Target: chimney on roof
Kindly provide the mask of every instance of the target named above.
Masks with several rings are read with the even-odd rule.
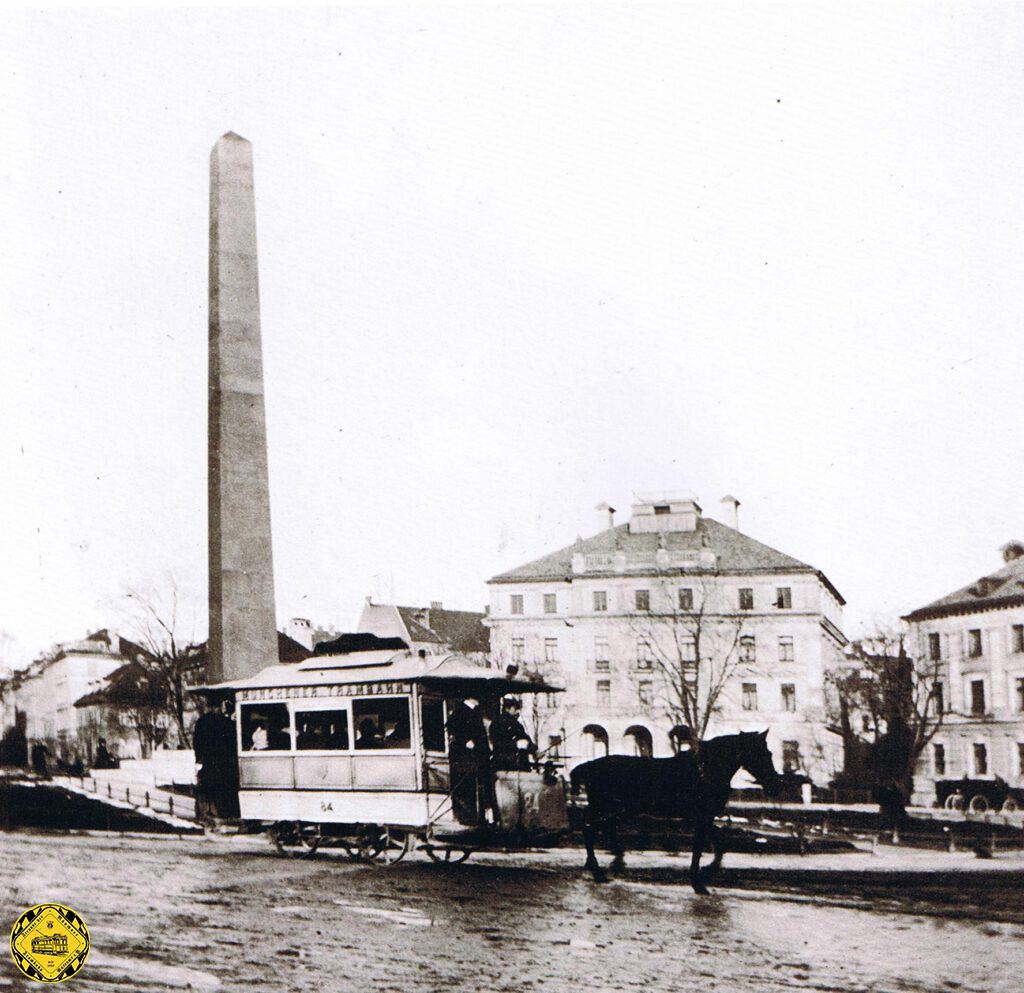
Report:
[[[1024,556],[1024,542],[1017,540],[1012,540],[1007,543],[1001,549],[1004,561],[1008,563]]]
[[[442,605],[442,601],[430,601],[430,610],[439,610],[443,609]]]
[[[738,513],[738,509],[740,505],[740,501],[731,495],[726,495],[720,500],[723,508],[724,523],[735,530],[739,530]]]
[[[614,521],[615,509],[606,502],[602,502],[595,507],[598,515],[598,524],[600,532],[614,527]]]
[[[309,619],[303,618],[291,618],[285,626],[285,634],[293,640],[302,645],[308,650],[313,650],[313,632],[312,625]]]

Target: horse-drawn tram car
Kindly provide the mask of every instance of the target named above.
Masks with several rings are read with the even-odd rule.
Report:
[[[344,847],[353,859],[394,863],[415,847],[437,861],[462,861],[478,848],[520,847],[553,839],[568,828],[565,781],[550,765],[540,772],[526,759],[515,768],[496,771],[489,757],[482,716],[496,716],[503,696],[559,692],[555,687],[477,665],[464,657],[429,658],[407,650],[383,649],[313,657],[299,664],[270,666],[251,678],[201,689],[213,699],[233,696],[236,710],[240,814],[244,822],[265,827],[281,853],[311,856],[321,844]]]

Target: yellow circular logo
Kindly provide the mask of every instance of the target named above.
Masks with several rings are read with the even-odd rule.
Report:
[[[10,944],[14,962],[23,974],[33,980],[43,982],[60,982],[77,974],[85,963],[91,946],[88,929],[80,916],[70,908],[54,903],[44,903],[26,910],[16,921],[12,930]]]

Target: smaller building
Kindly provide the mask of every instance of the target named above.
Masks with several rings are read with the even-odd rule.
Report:
[[[440,601],[433,601],[428,607],[414,607],[375,603],[367,596],[357,630],[384,638],[400,638],[414,651],[424,651],[429,655],[457,653],[481,662],[487,662],[490,649],[489,631],[484,622],[486,614],[482,612],[446,609]]]
[[[1014,786],[1024,786],[1024,541],[1011,541],[1002,547],[1003,567],[906,615],[912,650],[922,659],[938,664],[939,686],[937,693],[944,712],[943,726],[932,741],[915,774],[917,799],[934,800],[936,781],[962,778],[991,779],[999,777]]]

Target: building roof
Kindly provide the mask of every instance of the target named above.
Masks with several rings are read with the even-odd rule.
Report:
[[[465,653],[485,653],[490,650],[489,631],[483,624],[484,612],[452,610],[433,605],[429,607],[396,606],[397,610],[412,642],[426,642],[446,645],[456,652]]]
[[[956,614],[968,614],[997,608],[1024,605],[1024,555],[1011,559],[1000,569],[905,615],[903,620],[916,621]]]
[[[317,656],[326,655],[343,655],[382,650],[398,651],[407,650],[409,646],[403,639],[396,637],[382,638],[371,633],[357,632],[355,633],[344,633],[331,640],[319,642],[314,646],[313,655]]]
[[[715,554],[714,573],[780,572],[814,572],[842,604],[846,602],[822,572],[807,564],[760,542],[741,532],[713,519],[698,515],[696,529],[691,531],[631,532],[628,523],[615,526],[559,550],[493,577],[489,583],[507,583],[550,580],[570,580],[574,578],[572,560],[574,555],[609,554],[622,550],[628,556],[654,556],[662,546],[670,552],[694,552],[709,551]],[[580,576],[617,575],[614,570],[589,570]],[[706,571],[693,566],[692,572]],[[692,571],[679,568],[673,572]]]

